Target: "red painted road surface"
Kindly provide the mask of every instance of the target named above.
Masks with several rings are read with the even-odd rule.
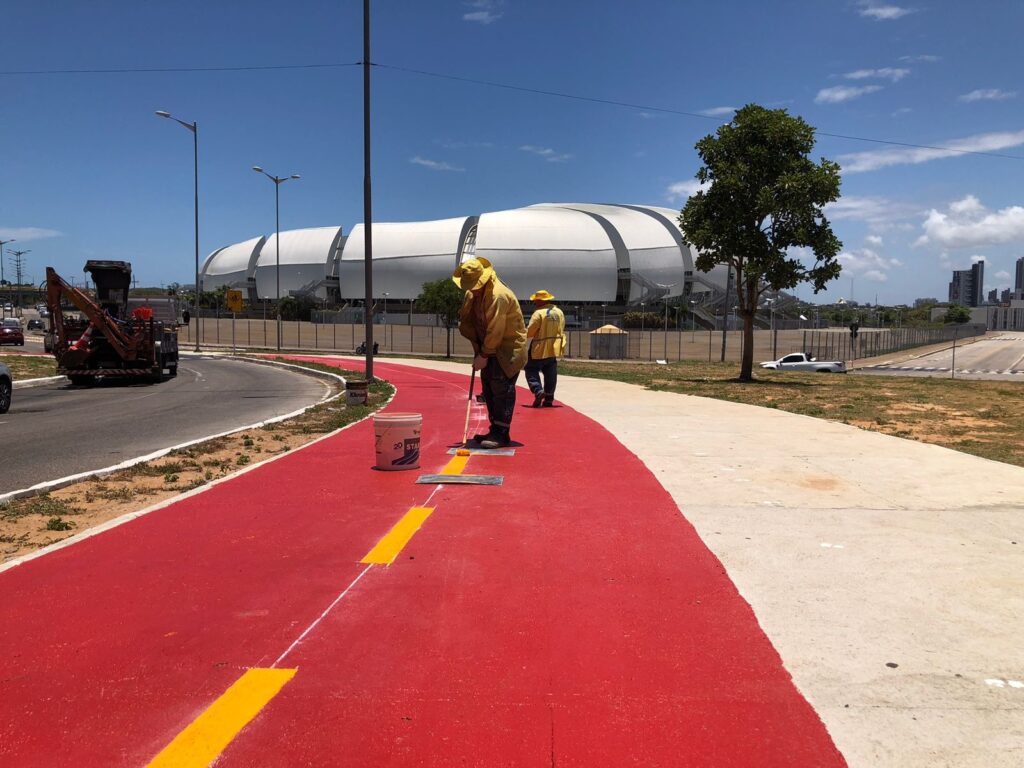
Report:
[[[278,666],[299,671],[226,748],[217,766],[845,766],[816,714],[795,688],[747,603],[654,476],[601,426],[569,408],[517,408],[512,437],[522,444],[514,457],[472,456],[465,472],[504,475],[502,487],[415,485],[418,474],[438,471],[451,459],[445,451],[461,437],[468,377],[379,363],[378,373],[399,387],[389,410],[423,413],[422,468],[403,472],[375,472],[370,420],[227,483],[72,546],[0,573],[0,766],[144,766],[250,667],[270,667],[367,567],[359,562],[411,507],[428,505],[435,510],[390,566],[373,565]]]

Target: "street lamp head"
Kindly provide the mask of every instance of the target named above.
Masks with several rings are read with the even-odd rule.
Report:
[[[296,180],[301,178],[301,176],[297,174],[294,174],[289,177],[292,179],[296,179]]]
[[[156,115],[165,118],[171,118],[171,114],[170,113],[166,111],[159,110],[155,112]]]
[[[259,173],[263,173],[264,171],[263,167],[257,166],[252,166],[252,170]]]

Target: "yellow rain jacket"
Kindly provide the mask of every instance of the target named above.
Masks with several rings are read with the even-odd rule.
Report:
[[[514,377],[524,368],[527,358],[527,349],[525,323],[519,303],[514,293],[492,272],[486,285],[478,294],[467,290],[460,313],[459,332],[471,342],[476,353],[495,357],[507,377]]]
[[[564,333],[565,321],[563,312],[552,303],[541,307],[533,313],[527,330],[527,334],[530,340],[530,357],[535,360],[562,356],[567,346],[567,340]]]

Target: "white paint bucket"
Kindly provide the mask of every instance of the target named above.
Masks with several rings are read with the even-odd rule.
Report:
[[[419,467],[420,439],[422,420],[421,414],[407,413],[382,413],[374,414],[376,467],[381,470],[405,470]]]

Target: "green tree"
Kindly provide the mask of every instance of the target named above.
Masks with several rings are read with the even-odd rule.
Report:
[[[281,299],[279,305],[281,316],[283,320],[292,320],[309,321],[311,318],[311,314],[316,305],[314,299],[308,296],[294,297],[296,296],[286,296]]]
[[[948,309],[944,317],[943,322],[947,324],[958,324],[970,322],[970,309],[960,304],[951,304]]]
[[[415,301],[419,309],[428,313],[435,314],[438,323],[444,326],[446,330],[446,357],[451,358],[451,329],[458,324],[458,318],[465,294],[450,278],[444,278],[435,281],[424,283],[422,287],[422,291]]]
[[[841,267],[836,258],[842,246],[823,213],[823,207],[840,196],[840,165],[823,158],[818,165],[809,156],[815,144],[815,130],[799,117],[790,116],[784,109],[770,110],[751,103],[736,112],[732,121],[697,142],[696,148],[703,163],[695,177],[707,187],[689,198],[678,219],[685,240],[698,250],[697,269],[707,272],[719,264],[727,264],[735,280],[738,310],[744,322],[744,347],[739,380],[752,381],[754,317],[762,292],[790,289],[802,282],[812,282],[816,294],[840,274]],[[792,248],[809,249],[815,260],[811,267],[790,252]]]

